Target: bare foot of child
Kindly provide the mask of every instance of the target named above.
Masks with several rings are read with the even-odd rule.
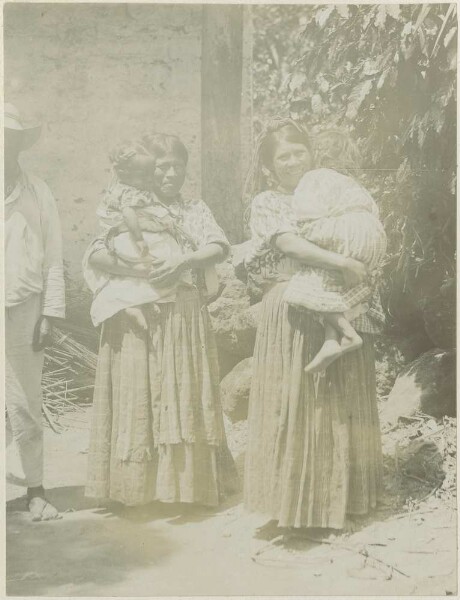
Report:
[[[318,373],[324,370],[343,353],[340,343],[336,340],[329,339],[325,341],[319,352],[305,368],[305,373]]]
[[[341,345],[342,353],[346,353],[350,351],[356,350],[362,347],[363,341],[361,337],[354,331],[353,335],[348,335],[343,337],[341,341]]]
[[[147,331],[148,325],[146,318],[141,308],[135,307],[125,308],[125,312],[133,323],[139,328],[144,331]]]
[[[363,342],[360,336],[356,334],[349,337],[343,337],[340,343],[338,341],[330,339],[326,340],[318,353],[310,363],[305,368],[305,372],[310,373],[317,373],[323,371],[342,355],[348,352],[359,349],[362,346]]]

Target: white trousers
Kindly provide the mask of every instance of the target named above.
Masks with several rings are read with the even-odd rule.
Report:
[[[42,485],[43,479],[43,431],[41,410],[42,406],[42,396],[41,383],[44,358],[44,351],[34,352],[32,348],[33,331],[41,312],[41,298],[40,294],[35,294],[21,304],[5,309],[5,347],[6,361],[5,378],[6,404],[8,416],[8,423],[18,447],[26,482],[28,487],[36,487]]]

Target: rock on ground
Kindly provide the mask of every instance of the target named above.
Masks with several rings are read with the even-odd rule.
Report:
[[[386,402],[381,404],[380,421],[383,426],[391,426],[397,423],[399,417],[413,415],[417,410],[434,417],[455,416],[456,403],[455,374],[455,353],[438,349],[434,349],[425,353],[414,361],[399,375],[391,392]]]
[[[221,376],[225,376],[240,361],[253,355],[259,309],[259,303],[251,306],[249,297],[246,290],[246,285],[236,277],[234,267],[230,259],[218,266],[218,274],[220,279],[225,285],[223,292],[219,298],[208,307],[218,347]]]
[[[443,468],[443,458],[435,442],[428,439],[420,440],[416,439],[411,441],[402,451],[398,453],[398,467],[402,470],[403,474],[410,476],[434,485],[438,485],[443,482],[445,475]]]
[[[222,380],[220,385],[222,406],[225,413],[232,423],[246,419],[248,414],[249,397],[252,374],[252,357],[245,359],[237,364]]]
[[[454,280],[451,280],[441,287],[438,295],[425,301],[422,311],[425,329],[430,338],[436,346],[445,349],[453,349],[456,345],[456,320],[455,316],[456,310],[456,288]]]

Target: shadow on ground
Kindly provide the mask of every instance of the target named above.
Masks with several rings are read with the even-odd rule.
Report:
[[[85,510],[98,507],[100,504],[95,500],[84,497],[84,486],[65,486],[65,487],[46,489],[46,496],[51,503],[62,513]],[[5,504],[7,513],[18,512],[26,512],[26,495],[19,497],[9,501]]]
[[[49,490],[48,498],[63,511],[73,510],[64,514],[62,519],[58,521],[33,523],[25,509],[24,497],[7,503],[6,547],[7,595],[34,596],[47,595],[52,590],[54,595],[61,585],[66,588],[62,595],[71,595],[72,587],[81,588],[93,584],[107,585],[121,582],[132,569],[139,569],[156,566],[174,551],[174,544],[158,531],[124,519],[119,519],[107,510],[107,518],[101,519],[100,510],[95,510],[95,503],[83,497],[83,487],[69,487]],[[20,572],[15,571],[18,565],[23,565]]]
[[[63,595],[71,595],[72,588],[79,589],[95,584],[102,586],[121,582],[131,569],[141,569],[158,564],[174,551],[175,547],[170,538],[166,539],[163,534],[144,524],[167,520],[168,524],[198,523],[225,512],[241,502],[241,494],[233,495],[217,508],[203,507],[178,503],[170,504],[155,502],[142,507],[129,508],[117,503],[105,503],[84,497],[84,486],[70,486],[47,490],[47,498],[61,511],[62,519],[50,522],[33,523],[26,509],[26,498],[22,497],[9,501],[6,506],[7,516],[6,539],[7,595],[12,596],[38,596],[58,593],[59,588],[63,587]],[[17,565],[22,565],[21,571],[16,573]]]

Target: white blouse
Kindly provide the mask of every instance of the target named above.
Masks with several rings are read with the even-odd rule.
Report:
[[[59,216],[54,198],[47,185],[37,177],[22,172],[15,188],[5,200],[5,303],[6,307],[14,307],[24,302],[33,294],[42,294],[42,312],[44,316],[65,318],[65,289],[62,254],[62,240]]]

